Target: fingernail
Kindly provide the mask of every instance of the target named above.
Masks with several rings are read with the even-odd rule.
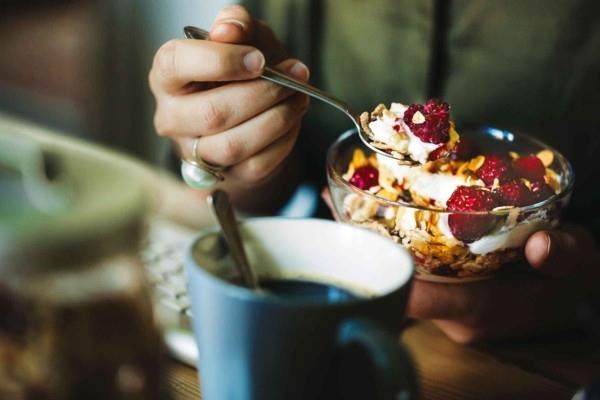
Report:
[[[233,19],[226,19],[219,22],[215,24],[211,30],[211,34],[221,35],[222,34],[227,34],[230,27],[235,27],[235,29],[242,29],[242,31],[246,31],[246,25],[240,21]]]
[[[545,264],[548,260],[549,254],[551,247],[551,238],[547,232],[538,232],[538,234],[534,234],[531,241],[528,241],[526,250],[528,259],[535,268],[540,267]]]
[[[288,70],[288,71],[293,77],[304,81],[308,80],[309,75],[309,71],[308,67],[304,64],[300,62],[295,62]]]
[[[549,258],[552,244],[551,236],[548,232],[544,232],[544,233],[541,237],[542,241],[536,250],[535,258],[540,265],[547,263]]]
[[[261,71],[265,63],[264,55],[258,50],[254,50],[249,53],[245,55],[243,59],[243,63],[247,71],[252,72],[256,72]]]
[[[550,276],[559,277],[564,276],[573,271],[578,266],[580,259],[577,254],[574,254],[569,251],[569,246],[566,242],[566,238],[568,237],[559,232],[553,231],[546,231],[547,245],[546,252],[547,256],[544,262],[544,272]]]
[[[553,247],[552,244],[553,241],[550,233],[548,232],[546,232],[544,236],[545,244],[545,250],[544,248],[545,253],[545,257],[549,257],[551,255],[552,247]]]
[[[224,19],[226,20],[219,21],[219,25],[224,24],[230,24],[235,25],[242,29],[242,30],[246,30],[247,29],[246,24],[241,21],[234,19]]]
[[[551,259],[554,254],[555,250],[556,252],[557,247],[560,247],[559,240],[560,242],[560,238],[555,234],[551,231],[547,231],[546,233],[545,231],[546,247],[546,255],[547,259]]]

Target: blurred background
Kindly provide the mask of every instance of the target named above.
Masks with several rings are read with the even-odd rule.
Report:
[[[50,127],[130,153],[151,162],[160,163],[164,158],[167,142],[156,137],[152,124],[154,103],[146,81],[154,53],[161,44],[170,38],[182,36],[182,26],[190,24],[209,27],[220,7],[236,1],[216,0],[2,0],[0,22],[0,112],[16,115]]]

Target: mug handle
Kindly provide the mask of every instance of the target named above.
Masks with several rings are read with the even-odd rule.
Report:
[[[420,398],[416,374],[412,359],[407,351],[399,342],[397,337],[370,321],[359,319],[352,319],[343,322],[338,329],[337,344],[336,365],[334,369],[336,388],[336,398],[347,400],[356,399],[393,400],[411,400]]]

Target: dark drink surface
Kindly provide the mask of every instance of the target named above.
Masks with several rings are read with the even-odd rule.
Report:
[[[327,283],[297,279],[265,279],[260,281],[261,288],[270,294],[287,299],[310,300],[327,303],[335,303],[358,299],[365,297],[349,289]]]

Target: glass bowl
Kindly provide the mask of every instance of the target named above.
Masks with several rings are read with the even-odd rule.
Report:
[[[460,135],[476,145],[480,154],[516,152],[520,155],[537,154],[543,150],[552,154],[551,162],[546,162],[547,173],[553,173],[554,194],[536,203],[520,207],[504,206],[483,212],[450,212],[431,201],[426,203],[400,197],[395,200],[381,194],[381,185],[365,191],[349,182],[349,168],[356,158],[357,149],[361,150],[367,159],[374,160],[379,170],[394,160],[375,154],[362,144],[355,130],[346,131],[329,149],[327,156],[327,169],[328,183],[334,208],[339,220],[379,232],[409,249],[415,258],[418,279],[440,282],[464,282],[488,278],[502,266],[522,258],[524,245],[530,235],[536,231],[555,227],[559,223],[561,211],[568,203],[574,183],[574,175],[571,165],[560,153],[539,141],[528,136],[494,128],[459,129]],[[463,223],[480,226],[485,220],[486,232],[476,239],[462,240],[458,239],[449,225],[449,217],[454,223],[460,218]]]

